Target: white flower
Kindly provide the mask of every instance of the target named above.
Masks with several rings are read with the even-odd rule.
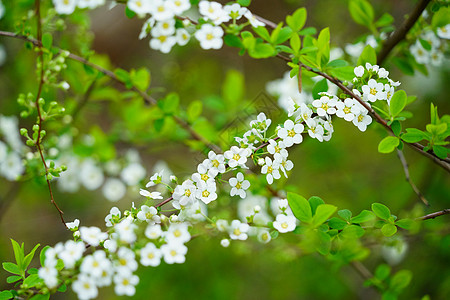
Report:
[[[362,77],[364,75],[364,71],[365,71],[364,67],[360,65],[361,66],[355,67],[354,72],[354,73],[356,76],[357,77]]]
[[[384,86],[382,83],[378,83],[375,79],[370,79],[367,85],[363,85],[362,88],[364,100],[372,102],[374,102],[378,100],[384,100],[386,99],[386,95],[384,92]]]
[[[63,260],[65,268],[70,269],[74,267],[76,262],[82,258],[83,253],[86,249],[84,243],[82,242],[77,242],[70,240],[68,240],[64,245],[62,249],[58,254],[59,258]]]
[[[160,171],[151,176],[149,181],[146,185],[147,188],[155,185],[161,183],[162,179],[162,177],[163,171]]]
[[[77,6],[82,9],[85,8],[93,9],[99,6],[104,4],[105,2],[105,0],[78,0]]]
[[[361,106],[360,107],[359,111],[356,115],[355,113],[355,117],[353,120],[353,124],[358,127],[359,130],[363,132],[365,131],[368,125],[372,122],[372,118],[368,115],[368,110]]]
[[[278,214],[276,217],[276,221],[273,222],[273,224],[274,228],[278,230],[280,233],[284,233],[292,231],[296,228],[296,218],[293,216],[287,216],[283,214]]]
[[[136,241],[137,237],[136,238],[135,230],[137,227],[137,225],[133,223],[133,219],[129,217],[124,219],[119,223],[114,226],[114,228],[119,236],[119,240],[122,242],[130,244]]]
[[[229,247],[230,243],[230,240],[228,239],[222,239],[220,242],[221,246],[225,248]]]
[[[129,0],[127,3],[128,8],[132,11],[141,16],[147,13],[151,13],[152,3],[154,1],[150,0]]]
[[[93,227],[86,227],[82,226],[81,228],[80,226],[80,236],[83,241],[91,245],[92,246],[97,247],[100,243],[102,241],[108,238],[108,234],[103,232],[97,227],[91,226]]]
[[[102,276],[103,270],[108,270],[111,266],[111,262],[106,258],[106,254],[105,252],[101,250],[97,250],[91,255],[86,256],[83,260],[80,267],[80,271],[85,274],[89,274],[90,276],[95,278],[99,278]]]
[[[237,3],[232,3],[234,4],[225,5],[223,9],[227,12],[229,16],[233,19],[239,20],[248,10],[246,7],[242,7]]]
[[[240,172],[236,174],[236,178],[234,177],[229,179],[229,183],[232,188],[230,192],[231,197],[232,196],[238,195],[242,198],[246,198],[246,193],[245,191],[250,187],[250,183],[248,180],[244,180],[244,175]]]
[[[450,24],[447,24],[443,27],[441,27],[437,29],[437,34],[440,38],[445,39],[450,39]]]
[[[421,38],[430,44],[432,49],[436,49],[440,47],[441,42],[440,40],[433,31],[429,30],[427,31],[425,31],[421,36]]]
[[[180,15],[191,7],[191,4],[189,0],[166,0],[167,3],[170,8],[175,15]]]
[[[377,65],[371,65],[370,63],[366,63],[365,66],[365,68],[369,71],[371,71],[377,73],[379,69],[379,66]]]
[[[218,219],[216,222],[216,227],[219,231],[224,232],[228,230],[228,221],[224,219]]]
[[[230,150],[226,151],[224,154],[225,158],[229,160],[228,163],[231,168],[237,167],[238,165],[242,167],[244,167],[246,162],[247,162],[247,157],[251,154],[249,150],[245,148],[239,148],[236,146],[232,146]]]
[[[172,204],[174,208],[179,209],[185,206],[189,203],[194,201],[197,188],[194,184],[190,179],[184,181],[181,185],[177,185],[172,196],[174,200]]]
[[[320,116],[325,116],[333,114],[337,113],[335,107],[337,102],[335,98],[333,97],[331,98],[327,96],[322,96],[321,98],[313,101],[312,105],[317,108],[317,114]]]
[[[84,300],[96,298],[98,295],[98,290],[96,286],[90,277],[84,274],[80,274],[77,279],[73,282],[72,287],[73,291],[77,294],[78,298],[79,299]]]
[[[114,240],[109,239],[104,241],[104,248],[108,250],[109,252],[114,253],[116,252],[117,248],[117,242]]]
[[[394,86],[393,86],[389,84],[385,84],[384,87],[384,91],[386,95],[386,99],[388,103],[388,105],[390,105],[390,101],[395,91],[395,90]]]
[[[266,211],[266,206],[267,200],[264,196],[258,195],[254,195],[249,192],[246,198],[238,202],[237,210],[239,219],[243,221],[247,221],[247,217],[253,216],[253,223],[260,225],[265,225],[271,220]]]
[[[160,35],[156,36],[152,36],[154,37],[150,40],[150,44],[149,44],[152,49],[161,51],[163,53],[169,53],[174,45],[175,45],[177,41],[175,37],[173,36],[163,35]]]
[[[187,30],[183,28],[180,28],[176,30],[176,43],[181,46],[182,46],[186,45],[189,41],[190,39],[190,35]]]
[[[108,227],[112,227],[114,223],[113,220],[114,219],[117,221],[121,216],[121,211],[116,207],[112,207],[109,214],[105,217],[106,226]]]
[[[150,192],[146,190],[142,189],[140,189],[140,195],[141,195],[148,198],[149,199],[157,200],[159,199],[163,199],[160,192]]]
[[[277,160],[271,161],[273,160],[269,157],[265,157],[265,165],[262,167],[261,172],[263,174],[267,174],[266,177],[268,183],[271,184],[273,183],[273,179],[279,179],[281,176],[279,171],[279,167],[280,167],[279,163]]]
[[[286,199],[278,199],[277,204],[278,204],[278,208],[282,211],[286,210],[288,207],[288,200]]]
[[[105,182],[103,186],[102,191],[103,194],[106,199],[112,202],[115,202],[121,199],[125,196],[126,190],[127,190],[125,184],[120,180],[116,178],[108,178]]]
[[[145,236],[149,238],[150,239],[157,239],[162,236],[163,231],[162,233],[161,225],[157,224],[153,225],[149,224],[146,228],[145,232]]]
[[[131,273],[131,272],[136,270],[138,266],[138,265],[135,259],[135,255],[133,251],[125,247],[121,247],[117,252],[118,258],[119,259],[114,262],[117,273]]]
[[[43,279],[46,286],[51,289],[55,288],[58,284],[58,280],[57,278],[58,272],[55,267],[51,266],[44,266],[39,269],[38,274],[41,279]]]
[[[247,11],[244,15],[244,17],[246,17],[250,23],[252,27],[256,27],[265,26],[265,24],[257,19],[250,11]]]
[[[114,277],[114,281],[115,285],[114,290],[116,294],[120,296],[121,295],[133,296],[135,293],[135,287],[139,282],[139,277],[129,272],[118,272]]]
[[[296,122],[298,122],[302,120],[306,122],[306,121],[310,120],[313,113],[313,112],[305,103],[301,103],[303,104],[300,104],[299,116],[300,117],[296,118]]]
[[[351,121],[355,118],[355,114],[359,111],[358,110],[356,105],[357,101],[351,98],[346,98],[343,102],[341,101],[337,102],[336,107],[337,108],[336,115],[341,118],[343,118],[347,121]]]
[[[138,212],[137,217],[139,219],[143,221],[145,221],[152,225],[161,222],[161,220],[160,216],[157,215],[157,210],[156,208],[152,206],[150,207],[146,205],[142,205],[141,207],[141,211]]]
[[[212,165],[211,160],[210,162],[208,158],[201,163],[197,166],[197,173],[194,173],[192,176],[193,181],[197,183],[202,182],[209,182],[214,180],[218,173],[218,169],[212,169]]]
[[[264,113],[260,113],[257,117],[257,119],[250,122],[250,126],[258,131],[258,132],[263,133],[267,130],[271,123],[271,119],[267,118],[265,114]]]
[[[132,186],[138,185],[140,181],[144,178],[146,174],[146,170],[145,169],[141,164],[137,162],[133,162],[123,169],[120,175],[121,178],[127,185]]]
[[[197,183],[196,198],[207,204],[217,199],[216,189],[216,185],[214,181],[207,182],[201,181]]]
[[[187,252],[187,248],[184,244],[176,243],[168,243],[170,244],[165,244],[160,247],[161,251],[164,257],[164,261],[168,264],[178,263],[180,264],[185,262],[185,256]]]
[[[160,265],[162,254],[160,250],[161,249],[156,248],[156,247],[153,243],[149,242],[150,243],[147,243],[145,247],[141,249],[140,254],[141,260],[140,258],[140,263],[144,266],[151,266],[155,267],[159,265]]]
[[[229,230],[229,234],[231,239],[236,240],[246,240],[248,237],[247,233],[249,229],[249,225],[245,223],[241,223],[241,221],[237,220],[233,220],[231,223]]]
[[[78,0],[53,0],[53,3],[55,7],[56,12],[59,14],[72,14],[74,11],[76,7],[77,3]]]
[[[176,29],[175,26],[175,21],[172,17],[171,19],[162,20],[155,23],[157,24],[152,28],[151,33],[154,36],[159,36],[163,35],[168,36],[175,34]]]
[[[224,173],[226,169],[225,166],[225,159],[224,155],[220,154],[215,154],[215,152],[214,151],[210,151],[208,154],[208,158],[211,163],[212,167],[211,165],[210,167],[213,172],[220,173]]]
[[[141,31],[139,35],[139,38],[140,40],[146,38],[150,32],[152,27],[153,27],[156,21],[155,20],[153,17],[150,17],[143,25]]]
[[[425,49],[418,40],[415,44],[410,46],[410,51],[411,53],[414,57],[418,64],[428,64],[429,62],[429,53]]]
[[[78,219],[76,219],[72,222],[67,222],[66,224],[67,228],[73,231],[79,230],[78,229],[80,223],[80,220]]]
[[[155,19],[159,21],[166,20],[174,17],[175,13],[174,12],[173,5],[169,1],[161,0],[152,0],[151,2],[150,12]]]
[[[430,54],[430,57],[431,63],[433,66],[437,66],[437,67],[441,66],[442,62],[444,58],[444,57],[443,53],[439,50],[437,49],[435,50],[433,49]]]
[[[167,243],[171,244],[175,243],[179,243],[183,244],[189,241],[191,237],[191,236],[188,230],[188,225],[185,223],[173,223],[175,224],[171,224],[166,232],[164,232],[164,236],[166,239]]]
[[[195,36],[196,38],[200,43],[201,48],[206,49],[204,50],[213,49],[219,49],[222,47],[223,43],[222,37],[224,33],[223,29],[220,27],[214,26],[210,24],[203,24],[199,30],[195,32]]]
[[[284,156],[279,153],[275,153],[274,158],[279,164],[279,167],[281,171],[282,171],[286,178],[288,177],[286,171],[288,171],[292,170],[293,166],[294,166],[292,161],[287,159],[287,156]]]
[[[14,152],[10,152],[4,161],[0,162],[0,174],[1,174],[8,180],[12,181],[17,180],[19,176],[23,173],[25,169],[22,160],[18,154]]]
[[[271,236],[268,230],[266,229],[259,229],[257,237],[258,241],[265,244],[270,242],[271,238]]]
[[[323,126],[319,124],[317,120],[312,118],[308,120],[307,119],[306,124],[309,126],[308,133],[312,139],[313,137],[321,142],[323,142],[324,130]]]
[[[379,78],[387,78],[389,75],[389,70],[388,72],[385,68],[381,68],[378,70],[378,74]]]
[[[279,129],[278,131],[278,135],[283,141],[286,146],[286,147],[290,147],[294,144],[300,144],[303,140],[303,138],[301,134],[303,132],[304,128],[303,124],[296,124],[291,120],[289,119],[284,122],[284,127]]]
[[[212,20],[215,25],[219,25],[230,20],[231,17],[229,16],[227,11],[225,11],[220,3],[212,1],[200,1],[199,6],[199,10],[200,14],[204,16],[205,20]]]

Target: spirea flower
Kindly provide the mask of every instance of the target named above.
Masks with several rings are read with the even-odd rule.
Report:
[[[347,121],[352,122],[355,117],[355,116],[358,111],[358,110],[356,105],[357,101],[351,98],[347,98],[343,101],[341,101],[337,102],[336,107],[337,108],[336,115],[341,118],[343,118]]]
[[[204,16],[205,20],[211,20],[215,25],[219,25],[230,20],[231,17],[229,15],[227,11],[225,11],[220,3],[212,1],[200,1],[199,4],[199,10],[200,14]]]
[[[245,223],[241,223],[241,221],[237,220],[233,220],[229,228],[229,234],[231,239],[236,240],[246,240],[248,237],[247,233],[249,229],[249,225]]]
[[[356,77],[362,77],[364,74],[365,70],[363,66],[357,66],[356,68],[355,66],[354,73]]]
[[[65,15],[71,14],[73,13],[76,7],[77,3],[78,0],[53,0],[53,3],[55,7],[56,12],[59,14],[67,14]]]
[[[279,171],[279,167],[280,167],[279,163],[277,160],[271,161],[273,160],[269,157],[265,157],[265,163],[262,168],[261,171],[262,174],[266,174],[266,178],[268,183],[271,184],[273,183],[273,179],[279,179],[281,176]]]
[[[115,262],[115,267],[117,271],[117,273],[130,273],[136,270],[138,266],[138,265],[135,259],[135,254],[132,250],[125,247],[120,247],[117,253],[118,258]]]
[[[157,200],[159,199],[163,199],[160,192],[150,192],[146,190],[142,189],[140,189],[140,195],[141,195],[148,198],[149,199]]]
[[[240,171],[236,176],[229,179],[229,183],[232,188],[230,192],[231,197],[232,196],[238,195],[242,198],[246,198],[246,191],[250,186],[250,182],[244,178],[243,174]]]
[[[143,15],[151,12],[152,4],[152,0],[130,0],[126,2],[129,9],[139,15]]]
[[[191,236],[188,230],[188,225],[185,223],[174,223],[176,224],[171,224],[166,232],[164,232],[164,236],[166,240],[169,244],[175,243],[179,243],[183,244],[189,241],[191,237]]]
[[[278,214],[276,217],[276,221],[273,222],[273,224],[274,228],[278,230],[280,233],[284,233],[292,231],[296,228],[296,218],[293,216],[287,216],[283,214]]]
[[[135,293],[135,287],[139,282],[139,277],[135,275],[128,272],[118,272],[114,277],[114,281],[115,285],[114,290],[117,295],[122,295],[133,296]]]
[[[223,43],[222,37],[224,33],[223,29],[220,27],[216,26],[216,27],[210,24],[203,24],[199,30],[195,32],[195,37],[200,43],[201,48],[206,49],[204,50],[213,49],[219,49],[222,47]]]
[[[450,39],[450,24],[446,24],[446,25],[437,29],[437,34],[440,38],[445,39]]]
[[[185,262],[185,256],[187,252],[187,248],[184,244],[176,243],[168,243],[170,244],[165,244],[160,247],[162,248],[160,248],[164,258],[164,260],[167,264],[171,264],[178,263],[180,264]]]
[[[162,236],[163,231],[162,233],[161,225],[157,224],[153,225],[149,224],[146,228],[145,232],[145,236],[149,238],[150,239],[157,239]]]
[[[289,119],[284,122],[284,127],[279,129],[278,131],[278,135],[283,141],[286,146],[286,147],[290,147],[294,144],[300,144],[303,140],[303,138],[301,134],[303,132],[304,128],[303,124],[296,124],[291,120]]]
[[[260,27],[260,26],[264,27],[265,25],[264,23],[260,21],[249,11],[247,11],[244,15],[245,18],[247,18],[252,27]]]
[[[102,192],[105,198],[110,201],[115,202],[121,199],[125,196],[126,191],[126,187],[124,183],[120,180],[116,178],[108,178],[105,182],[102,189]]]
[[[320,116],[325,116],[333,114],[337,113],[335,107],[337,102],[335,98],[333,97],[331,98],[327,96],[322,96],[321,98],[313,101],[312,105],[317,108],[317,114]]]
[[[152,225],[161,222],[161,220],[160,216],[157,215],[157,210],[156,208],[152,206],[150,207],[146,205],[142,205],[141,207],[141,211],[138,212],[137,217],[139,219],[143,221],[145,221]]]
[[[364,107],[360,106],[359,112],[356,114],[354,119],[353,120],[353,124],[358,127],[359,130],[363,132],[366,130],[368,125],[372,122],[372,118],[368,115],[368,111]]]
[[[244,148],[239,148],[236,146],[232,146],[229,150],[224,153],[225,158],[229,160],[228,163],[231,168],[233,168],[239,166],[243,167],[247,161],[247,157],[250,155],[250,151],[248,149]]]
[[[80,236],[83,241],[91,245],[92,246],[97,247],[100,243],[101,241],[106,239],[108,238],[108,234],[101,231],[100,228],[92,226],[93,227],[86,227],[82,226],[81,228],[80,226]]]
[[[114,220],[119,220],[121,216],[121,211],[116,207],[112,207],[109,213],[105,218],[106,226],[108,227],[112,227],[114,223]]]
[[[78,298],[79,299],[83,300],[92,299],[96,298],[98,295],[98,291],[97,287],[94,283],[90,277],[84,274],[80,274],[76,280],[72,283],[72,287],[73,291],[77,294]]]
[[[374,102],[378,100],[384,100],[386,99],[386,95],[384,92],[384,86],[383,84],[378,82],[374,79],[370,79],[367,85],[363,85],[362,88],[364,100],[371,102]]]
[[[151,266],[155,267],[159,265],[160,265],[162,255],[161,250],[156,247],[153,243],[147,243],[145,247],[141,249],[140,254],[140,263],[144,266]]]
[[[201,181],[197,183],[196,198],[207,204],[217,199],[216,189],[216,185],[214,181],[207,182]]]

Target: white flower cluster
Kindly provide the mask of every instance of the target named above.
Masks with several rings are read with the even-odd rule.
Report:
[[[77,293],[79,299],[92,299],[98,297],[98,288],[114,284],[115,294],[131,296],[135,294],[135,287],[140,279],[132,273],[137,270],[138,261],[144,266],[158,266],[162,259],[168,264],[183,263],[188,249],[184,244],[191,239],[187,223],[175,222],[174,218],[161,220],[159,216],[155,218],[156,212],[143,205],[139,211],[133,207],[131,211],[124,212],[127,216],[121,219],[121,211],[115,207],[111,209],[110,213],[105,219],[108,227],[111,227],[108,233],[103,232],[97,227],[80,227],[78,231],[79,220],[66,224],[74,233],[75,237],[80,237],[80,241],[69,241],[57,244],[52,248],[47,249],[45,253],[45,263],[38,273],[49,289],[56,289],[64,278],[61,271],[63,269],[77,274],[71,288]],[[140,238],[139,244],[136,243],[139,226],[143,221],[147,222],[144,233],[145,238]],[[88,249],[85,244],[92,246],[93,252],[87,255]],[[104,250],[99,247],[103,246]]]
[[[414,44],[410,46],[410,52],[414,57],[417,63],[426,65],[430,64],[433,66],[441,66],[444,59],[444,52],[446,48],[447,44],[445,41],[441,41],[441,39],[446,40],[450,39],[450,23],[445,26],[440,28],[439,27],[436,33],[432,30],[428,30],[422,33],[418,38]]]
[[[92,9],[105,4],[105,0],[52,0],[56,11],[59,14],[65,15],[72,14],[75,10],[77,7],[81,9],[86,9],[84,8]]]
[[[191,4],[189,0],[131,0],[126,4],[130,10],[143,17],[150,13],[151,16],[143,25],[139,38],[142,39],[151,34],[150,48],[166,53],[170,52],[173,46],[177,44],[183,46],[188,43],[192,35],[200,42],[200,46],[204,49],[220,49],[223,44],[223,39],[224,31],[220,25],[231,20],[235,21],[241,19],[243,16],[248,19],[249,24],[255,27],[260,26],[264,26],[264,24],[256,19],[247,8],[243,7],[236,3],[223,6],[222,4],[212,1],[200,1],[198,5],[198,10],[202,19],[206,22],[199,25],[194,24],[189,20],[181,15],[191,8]]]
[[[23,174],[24,169],[23,163],[21,158],[24,153],[24,149],[25,149],[20,137],[18,125],[18,119],[14,116],[6,116],[0,115],[0,137],[4,138],[5,142],[0,140],[0,175],[6,178],[7,180],[12,181],[16,180],[19,176]]]

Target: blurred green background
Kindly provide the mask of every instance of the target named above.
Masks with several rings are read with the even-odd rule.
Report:
[[[140,281],[134,299],[192,299],[376,299],[380,297],[373,289],[363,287],[364,281],[354,269],[348,266],[340,268],[319,255],[302,255],[287,247],[282,237],[265,246],[254,242],[236,242],[226,249],[220,246],[218,239],[201,237],[190,241],[186,264],[180,265],[162,265],[156,268],[139,268]],[[256,60],[238,55],[237,50],[225,47],[217,51],[204,51],[194,42],[185,47],[175,47],[168,56],[149,49],[147,40],[137,40],[143,20],[126,18],[123,5],[109,11],[104,7],[90,12],[92,35],[82,32],[75,35],[74,26],[66,28],[78,39],[92,39],[94,51],[109,57],[113,66],[125,69],[148,67],[152,75],[153,96],[159,98],[171,91],[179,92],[183,108],[196,99],[204,103],[204,115],[217,130],[241,115],[242,106],[266,96],[265,86],[267,82],[282,77],[289,67],[278,59]],[[406,216],[412,210],[425,214],[450,207],[449,176],[442,169],[410,149],[405,150],[412,178],[431,205],[427,208],[419,200],[405,179],[402,167],[395,154],[384,155],[377,152],[377,144],[387,133],[376,123],[363,134],[348,122],[338,119],[334,122],[335,132],[330,142],[322,143],[306,138],[304,143],[292,149],[289,156],[295,165],[286,184],[294,186],[306,197],[317,195],[340,209],[347,208],[357,213],[374,202],[385,203],[398,216]],[[72,237],[61,225],[56,211],[50,203],[46,186],[35,179],[13,184],[0,177],[0,199],[2,206],[0,225],[0,262],[14,259],[9,238],[25,243],[27,250],[37,243],[52,245]],[[401,299],[418,299],[427,294],[433,299],[448,299],[450,292],[450,235],[449,216],[427,221],[420,234],[404,237],[409,247],[405,259],[393,269],[413,270],[414,278]],[[250,7],[253,12],[275,22],[281,21],[298,7],[305,6],[308,12],[307,26],[330,27],[332,44],[342,47],[354,41],[365,30],[350,19],[346,0],[291,1],[254,1]],[[162,136],[147,136],[145,128],[153,126],[144,119],[127,142],[115,144],[119,156],[129,147],[138,148],[148,171],[159,160],[163,159],[180,178],[194,171],[199,155],[183,143],[184,134],[167,139]],[[34,72],[34,54],[25,48],[23,42],[0,37],[7,53],[6,63],[0,67],[0,114],[17,116],[20,110],[16,102],[17,94],[36,90],[37,84]],[[406,122],[408,127],[423,128],[429,121],[429,102],[438,106],[441,115],[450,112],[449,64],[447,59],[443,67],[430,69],[430,80],[421,75],[404,77],[388,63],[392,78],[401,82],[408,95],[417,94],[418,100],[409,107],[415,117]],[[81,225],[95,225],[104,228],[103,219],[113,204],[126,209],[136,198],[124,198],[116,205],[104,199],[100,191],[92,192],[82,189],[76,194],[62,193],[55,188],[55,198],[65,213],[66,220],[81,219]],[[73,125],[81,132],[88,132],[96,123],[108,134],[114,134],[122,107],[138,106],[137,111],[148,109],[134,100],[123,103],[100,100],[86,103],[81,116]],[[231,106],[224,99],[222,90],[229,71],[242,73],[245,84],[244,96],[237,105]],[[416,1],[380,1],[372,2],[378,17],[384,12],[393,14],[397,27],[405,14],[412,10]],[[371,255],[364,263],[372,272],[383,260],[379,246],[371,247]],[[47,95],[52,95],[70,105],[81,98],[72,90],[66,95],[49,91]],[[14,23],[7,14],[0,24],[0,30],[11,30]],[[68,80],[75,91],[77,84],[86,87],[88,83],[78,79],[75,72]],[[116,299],[112,289],[102,289],[99,299]],[[62,37],[59,44],[71,50],[78,42]],[[0,290],[11,287],[5,283],[6,272],[0,270]],[[286,116],[275,109],[272,113],[275,124]],[[69,67],[78,68],[80,78],[85,79],[82,68],[78,63],[69,62]],[[56,295],[54,299],[73,299],[74,293]],[[31,119],[20,119],[20,125],[30,128]],[[26,13],[25,5],[13,8]]]

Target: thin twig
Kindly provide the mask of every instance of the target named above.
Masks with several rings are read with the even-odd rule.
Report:
[[[86,105],[89,100],[91,94],[94,89],[96,81],[96,79],[94,79],[88,87],[82,98],[79,102],[77,106],[75,108],[72,114],[72,119],[75,120],[82,108]]]
[[[0,223],[5,213],[7,212],[8,208],[11,204],[19,192],[21,184],[19,181],[14,181],[11,185],[9,189],[4,196],[3,199],[0,199]]]
[[[41,135],[43,119],[41,109],[39,102],[41,95],[44,83],[44,60],[42,46],[39,46],[38,47],[38,60],[40,60],[40,78],[39,82],[38,91],[36,95],[35,103],[37,111],[38,117],[38,132],[36,142],[36,147],[40,155],[40,157],[45,169],[45,177],[49,191],[51,203],[55,206],[60,216],[62,222],[67,229],[67,226],[63,216],[63,212],[56,203],[54,199],[50,181],[48,178],[49,171],[44,157],[42,148],[41,143]],[[36,0],[35,3],[36,8],[37,28],[37,41],[42,45],[42,31],[40,9],[40,0]]]
[[[417,220],[424,220],[433,219],[437,217],[445,215],[450,214],[450,209],[445,209],[441,211],[440,211],[425,215],[426,216],[419,217],[415,219]]]
[[[400,161],[402,164],[405,175],[406,180],[411,186],[414,191],[417,195],[420,200],[426,205],[429,206],[429,203],[411,179],[409,171],[408,164],[404,155],[402,151],[397,149],[397,156],[399,157]]]
[[[413,26],[431,1],[432,0],[421,0],[416,6],[410,15],[396,31],[384,42],[382,48],[377,57],[377,64],[381,65],[395,46],[404,39],[406,35]]]

